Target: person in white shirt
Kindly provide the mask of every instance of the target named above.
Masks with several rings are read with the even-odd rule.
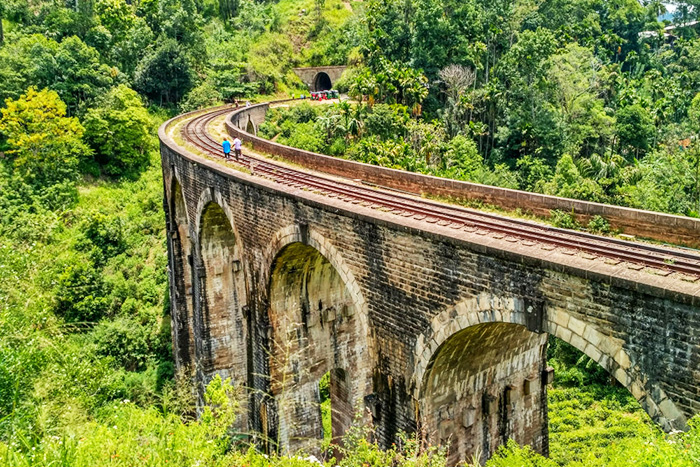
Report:
[[[237,137],[236,137],[233,142],[233,143],[235,154],[236,161],[238,161],[241,155],[242,143],[242,141]]]

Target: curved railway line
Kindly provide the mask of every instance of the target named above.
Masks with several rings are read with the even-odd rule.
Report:
[[[354,204],[361,204],[405,217],[484,235],[489,234],[518,241],[524,241],[531,245],[549,245],[571,251],[579,251],[595,256],[700,278],[700,255],[692,252],[598,236],[586,233],[561,229],[431,201],[412,196],[390,193],[369,187],[304,172],[244,153],[238,163],[248,168],[256,175],[266,177],[284,185],[307,189]],[[220,144],[208,132],[207,127],[214,119],[231,112],[230,108],[216,110],[194,117],[182,126],[181,133],[183,138],[199,150],[211,156],[222,158]]]

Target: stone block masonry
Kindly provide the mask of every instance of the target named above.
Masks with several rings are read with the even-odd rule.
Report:
[[[167,136],[164,125],[160,132],[169,253],[174,347],[179,367],[191,367],[201,389],[217,372],[231,377],[246,395],[246,413],[238,424],[269,447],[292,452],[300,447],[313,451],[321,438],[318,380],[330,371],[334,437],[341,436],[357,413],[375,425],[378,438],[384,446],[396,441],[397,432],[418,430],[433,443],[450,441],[450,463],[455,464],[478,451],[486,458],[509,437],[547,454],[548,444],[546,400],[548,374],[545,359],[547,334],[555,335],[591,356],[628,389],[656,422],[666,429],[684,428],[686,420],[700,410],[700,283],[659,276],[602,261],[595,262],[549,250],[521,248],[508,241],[394,215],[243,173],[188,153]]]

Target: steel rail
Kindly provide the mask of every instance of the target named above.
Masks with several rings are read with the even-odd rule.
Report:
[[[365,203],[377,208],[384,208],[395,214],[427,222],[484,234],[491,233],[537,243],[551,245],[616,260],[639,264],[671,272],[678,272],[700,277],[700,256],[650,245],[646,245],[544,226],[528,222],[441,204],[427,200],[387,193],[302,172],[247,155],[242,155],[240,162],[259,175],[264,175],[273,180],[291,186],[319,191],[325,195],[342,199],[355,204]],[[192,118],[182,129],[182,136],[205,153],[222,158],[221,145],[207,132],[207,127],[215,118],[228,113],[230,109],[218,110]]]

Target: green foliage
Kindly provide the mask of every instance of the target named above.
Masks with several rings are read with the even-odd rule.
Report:
[[[332,439],[332,416],[331,409],[332,411],[330,388],[330,371],[323,375],[319,383],[319,393],[321,416],[323,431],[323,436],[322,451],[326,451],[328,448]]]
[[[78,193],[71,179],[54,185],[59,191],[72,190],[78,202],[68,213],[52,212],[43,186],[38,194],[3,167],[0,171],[0,187],[11,186],[20,190],[0,190],[0,204],[7,209],[0,218],[0,269],[0,358],[0,439],[12,449],[12,460],[0,461],[4,465],[28,465],[39,461],[24,456],[30,447],[53,443],[46,433],[60,433],[67,436],[84,429],[88,420],[113,401],[128,398],[146,406],[157,403],[172,380],[169,321],[163,315],[166,286],[161,183],[159,169],[155,167],[135,181],[116,184],[87,185]]]
[[[580,225],[577,221],[574,214],[561,211],[562,210],[551,210],[550,213],[550,222],[556,227],[568,229],[579,229]]]
[[[123,40],[126,35],[135,25],[137,18],[130,4],[123,0],[95,0],[95,9],[98,13],[98,17],[101,25],[107,29],[112,37],[118,41]]]
[[[75,323],[96,322],[103,316],[107,309],[108,304],[102,276],[94,267],[80,263],[75,263],[67,266],[58,276],[56,281],[55,298],[56,302],[55,311],[57,315],[63,317],[66,321]]]
[[[308,122],[306,123],[298,123],[292,127],[294,128],[289,137],[279,139],[279,143],[288,145],[312,152],[322,152],[325,146],[323,135],[316,131],[315,130],[315,122]]]
[[[128,371],[146,370],[149,357],[153,354],[154,344],[151,339],[158,336],[152,336],[149,325],[153,323],[147,322],[145,326],[133,319],[126,317],[121,317],[114,320],[106,320],[97,325],[92,334],[99,355],[113,357],[116,365],[124,368]]]
[[[544,181],[550,178],[552,173],[551,168],[544,159],[526,155],[517,160],[516,165],[517,169],[517,176],[519,180],[519,186],[526,191],[541,192]]]
[[[5,152],[7,162],[11,164],[11,170],[29,184],[39,188],[46,187],[77,178],[80,161],[91,154],[82,140],[84,129],[75,117],[66,117],[66,106],[60,99],[56,92],[46,90],[38,91],[31,88],[16,100],[6,100],[0,120],[0,130],[7,148]]]
[[[454,178],[470,180],[478,173],[484,169],[482,156],[479,153],[474,141],[462,135],[458,135],[449,142],[444,159],[445,168],[449,170],[453,170],[458,172]]]
[[[601,234],[605,234],[609,233],[611,229],[609,221],[603,217],[598,215],[594,215],[590,220],[587,225],[588,230],[594,233]]]
[[[20,37],[12,46],[0,48],[0,75],[7,78],[0,82],[0,98],[16,98],[31,85],[39,89],[48,88],[57,92],[71,114],[79,113],[95,98],[100,95],[110,87],[118,76],[119,72],[100,62],[99,53],[93,48],[85,44],[80,38],[73,36],[67,37],[59,43],[38,34]]]
[[[697,152],[673,150],[668,152],[658,151],[653,152],[635,164],[636,173],[634,174],[637,179],[636,183],[622,186],[620,191],[625,200],[627,205],[638,208],[685,215],[691,214],[694,209],[691,193],[697,185]]]
[[[216,106],[223,103],[223,99],[222,92],[209,80],[205,80],[200,84],[189,92],[181,102],[179,107],[182,112],[187,112]]]
[[[598,202],[604,202],[604,197],[603,190],[597,182],[582,175],[571,156],[565,154],[559,160],[556,166],[554,174],[551,180],[544,185],[544,192],[548,194],[569,198],[580,199]]]
[[[530,446],[520,446],[511,439],[506,444],[499,447],[494,457],[486,463],[486,467],[557,467],[559,464],[549,459],[545,458],[533,451]],[[473,467],[480,465],[478,462],[474,462]]]
[[[162,104],[177,103],[194,86],[195,75],[181,45],[173,39],[167,39],[155,50],[141,60],[135,72],[134,85],[136,89],[151,99]]]
[[[446,462],[446,449],[442,447],[430,446],[426,448],[418,436],[409,436],[403,433],[399,434],[399,442],[385,450],[379,447],[378,443],[369,441],[372,436],[371,427],[364,427],[352,426],[344,438],[343,446],[339,448],[343,455],[342,459],[336,464],[340,467],[391,466],[432,467],[444,467]]]
[[[88,111],[84,120],[86,141],[90,144],[95,154],[96,160],[108,175],[124,175],[137,173],[145,168],[149,161],[149,151],[152,147],[152,122],[138,94],[124,85],[114,88],[97,102],[97,106]]]
[[[421,105],[428,94],[428,78],[419,70],[383,59],[378,61],[374,67],[364,69],[356,75],[355,80],[351,85],[349,93],[361,101],[366,97],[370,104],[379,103],[393,103],[405,105],[412,109],[413,115],[419,115],[421,111]]]
[[[645,152],[649,147],[650,141],[655,131],[651,117],[646,109],[639,105],[630,105],[619,110],[616,115],[617,120],[616,125],[616,133],[619,139],[619,143],[623,149],[637,156],[641,152]]]
[[[211,427],[212,433],[225,447],[230,441],[222,436],[231,429],[239,406],[237,399],[235,389],[232,385],[230,378],[223,380],[217,373],[207,386],[204,396],[205,406],[200,419],[202,423]]]
[[[289,38],[282,34],[266,34],[253,46],[249,52],[249,73],[259,84],[258,92],[262,94],[272,94],[278,90],[278,84],[286,81],[287,72],[291,70],[293,50],[292,44]]]
[[[124,251],[125,247],[124,230],[121,218],[108,216],[98,212],[94,213],[90,213],[81,223],[80,228],[80,233],[76,241],[75,248],[79,251],[83,251],[88,253],[94,263],[99,264],[104,264],[106,260]]]
[[[383,139],[392,138],[404,134],[406,130],[406,126],[410,118],[406,107],[399,105],[378,104],[373,106],[367,115],[364,121],[364,127],[367,135],[376,135]]]

